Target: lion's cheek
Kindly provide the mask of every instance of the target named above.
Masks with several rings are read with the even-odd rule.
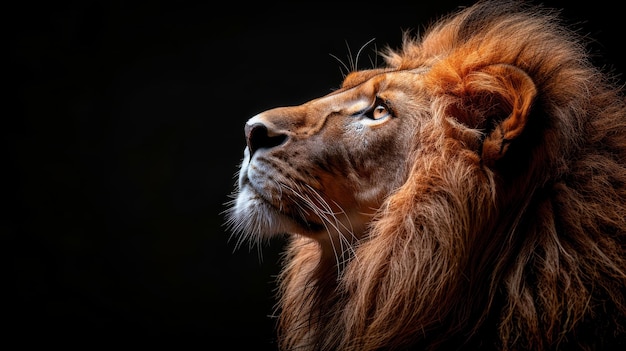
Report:
[[[351,185],[352,196],[355,202],[359,204],[363,211],[370,212],[378,210],[386,198],[398,188],[406,181],[406,176],[407,162],[404,160],[407,156],[408,151],[389,142],[378,142],[378,149],[374,146],[370,147],[377,153],[384,157],[372,157],[375,155],[365,155],[358,158],[353,158],[354,169],[346,176],[346,183]]]
[[[356,201],[363,204],[366,209],[378,209],[384,198],[388,194],[389,190],[386,184],[378,184],[367,187],[358,190],[355,194]]]

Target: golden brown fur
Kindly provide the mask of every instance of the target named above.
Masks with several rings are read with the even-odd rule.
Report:
[[[297,212],[288,208],[296,197],[283,188],[284,195],[255,193],[253,199],[263,198],[296,222],[285,224],[272,216],[245,215],[243,207],[231,210],[230,224],[256,241],[279,222],[277,233],[291,234],[280,279],[279,327],[281,347],[286,350],[394,350],[401,349],[604,350],[626,345],[626,108],[622,92],[607,75],[592,67],[580,39],[560,23],[555,12],[514,2],[481,2],[437,22],[420,38],[405,37],[402,49],[385,51],[385,68],[350,73],[339,91],[301,106],[272,110],[255,119],[282,131],[284,138],[249,127],[247,134],[251,150],[263,147],[277,154],[271,163],[285,162],[305,139],[309,143],[294,162],[301,177],[277,170],[276,183],[293,176],[315,188],[301,197],[311,200]],[[344,109],[328,108],[371,93],[381,95],[396,115],[375,129],[385,144],[372,153],[386,153],[398,165],[386,168],[382,178],[369,179],[379,168],[367,162],[369,155],[357,148],[352,156],[331,144],[322,155],[337,158],[325,163],[315,150],[322,144],[311,136],[329,133],[339,140],[342,125],[330,117],[317,124],[319,116],[343,115]],[[346,219],[332,216],[339,226],[354,225],[352,230],[319,230],[329,219],[316,211],[319,220],[309,213],[316,207],[345,214]],[[360,183],[378,190],[371,196],[360,196]],[[394,131],[397,143],[386,133],[397,123],[408,123]],[[372,141],[364,134],[362,143],[372,149]],[[375,183],[389,182],[389,187],[375,188]],[[343,142],[360,145],[357,139]]]

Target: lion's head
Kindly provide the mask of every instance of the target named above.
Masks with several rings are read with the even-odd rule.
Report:
[[[625,343],[626,299],[626,108],[622,94],[609,76],[592,66],[579,37],[560,23],[555,12],[517,2],[481,2],[440,20],[419,38],[405,36],[402,48],[383,51],[386,67],[351,72],[338,90],[299,106],[275,108],[252,117],[244,126],[247,145],[234,198],[228,213],[228,223],[241,240],[256,242],[281,234],[291,234],[280,279],[279,312],[280,343],[284,349],[351,350],[465,348],[527,349],[592,348]]]

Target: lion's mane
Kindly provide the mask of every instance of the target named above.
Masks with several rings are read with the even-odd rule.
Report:
[[[457,115],[486,129],[498,127],[477,118],[506,103],[529,110],[523,131],[509,144],[506,137],[496,150],[507,148],[507,156],[501,159],[486,152],[480,160],[464,148],[461,136],[432,129],[415,150],[407,182],[385,200],[365,237],[339,267],[323,264],[317,242],[309,238],[293,236],[286,251],[285,266],[279,278],[280,294],[278,309],[281,346],[285,349],[364,350],[393,349],[501,349],[518,350],[601,349],[625,344],[626,298],[626,110],[624,98],[615,80],[593,66],[581,38],[559,21],[558,12],[517,2],[478,2],[440,20],[419,38],[406,35],[401,50],[388,49],[383,54],[389,68],[402,70],[430,65],[429,83],[433,94],[431,113]],[[476,72],[496,63],[504,70],[521,70],[533,81],[530,88],[522,80],[496,85]],[[530,96],[533,104],[517,105],[524,96]]]

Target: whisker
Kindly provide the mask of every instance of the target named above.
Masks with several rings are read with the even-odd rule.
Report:
[[[378,49],[376,44],[374,44],[374,48],[373,51],[375,52],[374,59],[373,61],[372,58],[372,57],[368,55],[371,67],[378,67],[378,61],[379,55],[376,53],[378,53]]]
[[[354,69],[357,70],[358,68],[358,63],[360,55],[364,48],[375,40],[375,38],[373,38],[371,39],[363,45],[361,47],[358,51],[355,60],[355,65]]]
[[[331,53],[329,53],[329,55],[338,61],[345,70],[346,72],[344,73],[342,68],[340,66],[340,72],[342,76],[342,78],[345,78],[350,72],[350,70],[348,66],[340,59],[335,55]]]
[[[326,200],[320,195],[318,191],[309,185],[305,184],[307,188],[307,194],[314,196],[317,201],[323,208],[316,206],[320,213],[325,215],[320,217],[322,220],[328,222],[328,225],[337,233],[339,242],[339,251],[336,249],[333,238],[330,232],[328,232],[332,243],[339,275],[341,270],[350,257],[354,255],[355,251],[353,243],[357,241],[357,237],[354,235],[354,231],[349,217],[343,208],[337,203],[333,202],[340,211],[334,212]],[[349,227],[341,221],[338,217],[342,213]],[[350,253],[348,257],[346,257],[346,253]],[[324,224],[327,229],[329,227],[325,224]]]
[[[350,64],[350,68],[349,72],[357,70],[356,69],[355,64],[352,55],[350,47],[347,41],[345,41],[346,46],[348,54],[348,63]]]

